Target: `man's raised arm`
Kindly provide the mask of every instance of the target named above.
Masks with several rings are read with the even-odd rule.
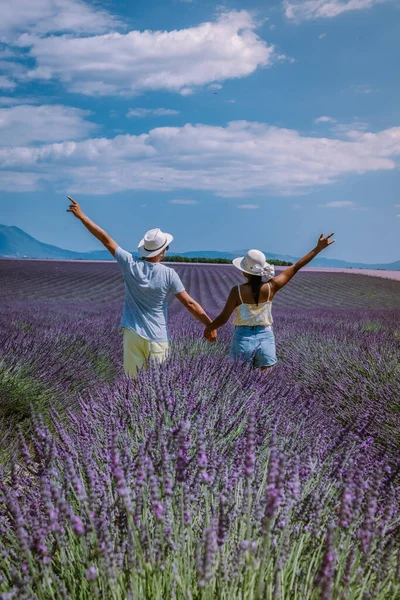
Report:
[[[114,257],[118,245],[108,234],[85,215],[77,202],[70,197],[67,198],[71,203],[67,212],[71,212],[75,217],[79,219],[92,235],[98,239]]]

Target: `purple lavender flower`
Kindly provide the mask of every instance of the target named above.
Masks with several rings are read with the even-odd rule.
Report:
[[[203,537],[203,552],[199,546],[197,553],[197,570],[199,583],[199,587],[201,588],[206,586],[213,576],[213,574],[218,546],[217,547],[216,533],[213,527],[209,527],[204,530]]]
[[[246,445],[245,455],[244,470],[244,474],[247,479],[251,479],[254,475],[255,459],[255,423],[254,414],[250,413],[248,420],[247,428]]]
[[[188,456],[189,442],[188,435],[190,428],[190,423],[184,420],[181,424],[178,434],[178,453],[177,464],[176,477],[178,482],[184,482],[186,479],[187,468],[189,460]]]
[[[378,498],[380,489],[382,473],[377,468],[371,478],[368,487],[365,515],[358,533],[358,536],[361,542],[362,549],[365,555],[367,555],[369,551],[376,526],[375,518],[378,505]]]
[[[217,541],[219,547],[223,546],[229,527],[229,519],[227,505],[227,500],[226,496],[222,493],[219,498],[219,511],[218,518],[217,537]]]
[[[118,495],[123,499],[124,504],[125,508],[129,514],[133,514],[133,509],[131,500],[130,491],[129,487],[126,481],[125,474],[121,462],[118,450],[117,441],[117,437],[114,433],[112,437],[111,448],[111,471],[116,483],[116,487]]]
[[[92,565],[86,570],[85,574],[85,578],[88,580],[86,581],[93,581],[97,579],[98,575],[96,568]]]
[[[336,555],[333,543],[334,528],[331,523],[328,527],[325,543],[324,552],[320,567],[316,577],[316,582],[320,589],[320,600],[332,600],[333,596],[333,588],[335,569]]]
[[[151,498],[152,508],[157,519],[160,521],[163,519],[164,508],[162,503],[160,500],[160,492],[157,478],[155,472],[153,464],[150,459],[148,462],[148,475],[150,491]]]
[[[20,505],[18,500],[14,492],[5,488],[5,498],[8,509],[13,519],[13,524],[16,534],[21,550],[25,553],[29,553],[29,546],[28,541],[29,537],[27,532],[25,520],[21,511]]]
[[[268,465],[267,481],[267,485],[265,489],[265,506],[263,524],[263,530],[266,530],[268,521],[273,517],[280,503],[280,490],[282,479],[280,476],[280,459],[276,447],[276,439],[274,431],[270,441],[270,453]]]
[[[71,517],[71,521],[74,532],[79,536],[84,536],[85,534],[85,528],[83,523],[80,517],[76,515],[72,515]]]

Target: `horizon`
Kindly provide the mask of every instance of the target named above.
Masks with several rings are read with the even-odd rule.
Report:
[[[206,249],[178,250],[170,249],[167,254],[169,256],[179,255],[197,252],[215,252],[233,254],[239,255],[246,252],[250,248],[234,249],[226,249],[218,250],[207,248]],[[70,250],[53,244],[49,244],[61,250],[71,251],[82,254],[89,254],[95,252],[108,252],[99,241],[98,247],[91,250],[84,250],[74,249]],[[285,260],[285,258],[293,258],[297,259],[301,258],[300,256],[284,255],[269,250],[262,249],[268,260],[268,254],[276,256],[271,260]],[[41,244],[47,244],[49,243],[38,239],[26,232],[26,231],[15,225],[7,226],[0,222],[0,227],[4,227],[15,228],[32,237]],[[55,259],[47,258],[42,259],[30,258],[28,256],[27,260],[43,260],[68,261],[81,260],[85,261],[85,259]],[[392,264],[399,262],[400,259],[385,263],[363,263],[367,265]],[[321,254],[318,259],[327,258],[330,260],[343,260],[331,256],[327,257]],[[137,253],[135,249],[129,248],[125,249],[133,254]],[[350,263],[360,263],[360,261],[351,260],[347,259],[346,262]],[[0,256],[0,259],[17,258],[15,257]],[[314,268],[318,269],[320,267],[313,267],[311,263],[308,268]],[[105,262],[101,259],[98,259],[94,262]],[[92,262],[92,260],[88,258],[88,262]],[[21,259],[25,257],[17,257]],[[333,269],[336,267],[331,267],[329,268]],[[275,258],[279,256],[282,258]]]
[[[124,248],[135,248],[145,231],[156,226],[175,235],[176,252],[207,251],[234,252],[226,248],[268,248],[273,254],[301,257],[314,247],[319,235],[335,232],[336,244],[321,255],[325,258],[368,264],[388,264],[400,259],[400,200],[398,196],[400,143],[400,78],[393,77],[399,61],[398,26],[400,3],[392,0],[324,1],[272,0],[267,6],[260,0],[227,0],[223,7],[210,0],[154,0],[146,2],[77,0],[30,2],[27,11],[20,5],[4,5],[0,50],[0,223],[15,225],[36,239],[68,250],[87,252],[100,249],[96,242],[66,210],[70,194],[80,203],[84,211]]]

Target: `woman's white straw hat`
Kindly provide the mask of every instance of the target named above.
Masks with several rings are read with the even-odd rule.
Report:
[[[245,256],[236,258],[232,262],[235,267],[244,272],[252,275],[265,276],[269,279],[273,278],[275,274],[275,270],[274,266],[268,263],[264,254],[260,250],[252,249],[247,252]]]
[[[139,242],[138,249],[140,256],[147,258],[151,258],[156,256],[162,252],[174,239],[172,235],[167,233],[162,232],[160,228],[156,228],[150,230],[146,232],[143,239]]]

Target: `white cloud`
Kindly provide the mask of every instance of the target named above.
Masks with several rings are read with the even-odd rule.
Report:
[[[16,83],[8,78],[8,77],[1,75],[0,76],[0,89],[12,90],[13,89],[16,87]]]
[[[353,92],[357,94],[361,94],[365,95],[370,94],[374,92],[374,90],[370,85],[364,84],[361,84],[357,85],[353,85],[351,88]]]
[[[2,48],[0,51],[0,59],[3,61],[5,59],[13,58],[18,55],[16,55],[15,51],[10,48],[6,47],[7,48]]]
[[[335,124],[331,129],[337,136],[344,137],[356,140],[358,138],[368,129],[368,123],[363,122],[359,121],[354,121],[348,124],[340,123]]]
[[[314,122],[317,124],[324,123],[333,123],[337,121],[331,117],[327,116],[322,116],[315,119],[314,118]]]
[[[37,147],[22,146],[0,149],[0,167],[8,171],[27,171],[36,173],[45,180],[52,176],[63,191],[67,184],[72,193],[105,194],[127,190],[179,191],[196,190],[211,192],[224,197],[242,197],[259,194],[288,195],[302,195],[337,181],[340,177],[396,168],[395,158],[400,156],[400,127],[373,133],[360,133],[356,140],[305,136],[294,130],[280,128],[257,122],[233,121],[225,127],[187,124],[183,127],[160,127],[140,135],[119,135],[113,139],[99,138],[48,144]],[[20,127],[17,122],[14,126],[18,132]],[[8,137],[12,140],[12,129]]]
[[[171,202],[169,203],[176,205],[193,205],[198,204],[198,201],[189,199],[174,199],[169,201]]]
[[[40,189],[41,183],[44,179],[50,179],[50,177],[44,177],[40,174],[36,173],[12,171],[0,171],[0,189],[4,191],[15,192],[31,192]]]
[[[0,87],[11,90],[16,88],[18,82],[26,79],[28,71],[27,67],[24,63],[24,58],[23,54],[14,60],[0,60],[0,72],[2,72],[0,79],[3,83]],[[0,45],[1,43],[1,37],[0,39]]]
[[[325,33],[323,33],[319,35],[319,39],[323,39],[328,35]]]
[[[320,18],[330,18],[335,17],[345,12],[370,8],[374,5],[391,0],[298,0],[292,1],[288,0],[284,0],[285,15],[289,19],[296,22]]]
[[[303,207],[299,204],[296,203],[292,204],[292,208],[296,210],[298,210],[302,208]]]
[[[394,205],[396,208],[400,208],[400,204],[396,204]]]
[[[256,204],[240,204],[242,205],[237,205],[237,208],[242,209],[256,209],[260,208],[260,205]]]
[[[96,125],[85,120],[86,111],[75,108],[58,105],[44,105],[40,106],[24,105],[19,105],[6,108],[0,108],[0,146],[15,145],[27,145],[33,142],[54,142],[85,137],[96,129]]]
[[[0,106],[12,106],[24,104],[38,104],[38,100],[37,98],[33,98],[17,96],[12,97],[8,96],[0,96]]]
[[[5,39],[9,39],[23,32],[29,31],[33,34],[43,35],[51,32],[96,33],[103,32],[119,25],[118,20],[100,7],[81,0],[20,0],[16,1],[0,0],[0,12],[1,16],[0,27],[0,35]]]
[[[350,201],[335,201],[325,204],[319,205],[320,207],[327,208],[348,208],[356,206],[354,202]]]
[[[183,96],[189,96],[193,94],[194,92],[195,91],[191,88],[185,87],[180,90],[180,94]]]
[[[196,27],[170,31],[131,31],[125,34],[115,33],[88,37],[54,36],[42,38],[34,35],[22,35],[18,44],[29,49],[29,56],[36,61],[36,66],[27,75],[32,79],[58,79],[71,91],[91,95],[136,94],[149,90],[165,90],[190,95],[197,87],[220,82],[227,79],[244,77],[253,73],[257,68],[269,66],[285,57],[276,55],[274,48],[259,38],[255,31],[257,24],[246,10],[220,13],[216,21],[203,23]]]
[[[209,89],[214,89],[219,90],[223,88],[224,87],[220,84],[214,83],[209,85]]]
[[[319,205],[320,207],[325,208],[342,208],[349,209],[355,211],[369,211],[369,208],[367,207],[362,206],[354,202],[350,201],[334,201],[326,204]]]
[[[134,117],[143,118],[150,115],[159,116],[168,116],[177,115],[181,112],[176,110],[170,109],[160,108],[154,109],[138,108],[128,110],[126,117]]]

